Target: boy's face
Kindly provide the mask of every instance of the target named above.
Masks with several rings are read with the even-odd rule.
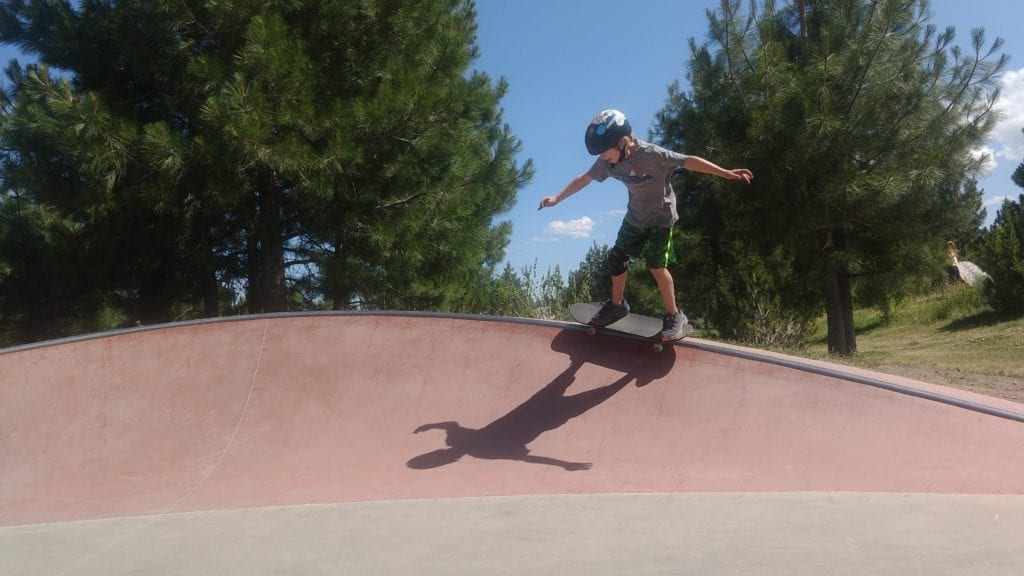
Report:
[[[621,151],[617,148],[613,147],[606,150],[601,154],[600,154],[599,158],[610,164],[615,164],[620,161]]]

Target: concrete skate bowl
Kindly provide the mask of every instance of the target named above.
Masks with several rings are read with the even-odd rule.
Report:
[[[656,354],[646,343],[604,335],[589,336],[573,324],[488,318],[401,314],[264,315],[123,332],[2,351],[0,364],[0,574],[209,574],[780,573],[793,574],[1024,573],[1024,406],[907,380],[693,339]]]

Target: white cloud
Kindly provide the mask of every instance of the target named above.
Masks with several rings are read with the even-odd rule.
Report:
[[[989,174],[997,167],[996,156],[996,152],[990,146],[984,145],[982,147],[970,150],[971,156],[975,159],[983,162],[983,166],[979,169],[980,175],[984,176]]]
[[[1004,116],[992,133],[989,144],[994,147],[992,158],[1007,160],[1016,163],[1024,159],[1024,135],[1022,131],[1024,127],[1024,68],[1006,72],[1001,79],[1001,92],[999,101],[996,107]]]
[[[1013,201],[1016,199],[1005,196],[995,196],[987,198],[984,202],[984,207],[1001,207],[1005,200],[1009,200]]]
[[[564,236],[572,238],[589,238],[594,227],[594,221],[590,218],[585,216],[579,219],[567,221],[554,221],[548,224],[545,230],[547,233],[559,236]]]

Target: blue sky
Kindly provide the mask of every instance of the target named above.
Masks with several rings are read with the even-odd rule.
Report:
[[[590,119],[603,108],[617,108],[626,113],[637,136],[646,138],[657,111],[665,104],[668,84],[678,79],[685,88],[689,38],[705,41],[707,28],[706,8],[718,7],[719,1],[641,0],[477,0],[480,57],[476,67],[495,77],[504,76],[511,86],[502,103],[506,120],[523,144],[521,159],[532,158],[536,172],[531,184],[521,191],[517,206],[506,216],[515,226],[506,259],[518,269],[536,262],[541,273],[557,264],[565,272],[576,269],[594,242],[612,245],[626,205],[625,187],[613,180],[593,184],[559,205],[539,212],[535,209],[541,197],[558,193],[570,179],[587,169],[593,160],[583,146],[583,133]],[[1021,38],[1024,6],[1019,0],[932,0],[933,24],[956,27],[958,45],[969,47],[971,28],[984,27],[989,41],[1001,36],[1005,41],[1003,51],[1011,56],[1002,99],[1008,116],[988,144],[996,167],[979,181],[992,205],[987,207],[990,222],[1004,196],[1015,197],[1023,191],[1012,183],[1009,176],[1024,156],[1024,43]],[[701,150],[679,150],[716,161]]]
[[[718,7],[719,1],[638,0],[477,0],[480,58],[475,66],[494,77],[506,77],[511,89],[502,102],[505,120],[524,144],[519,160],[533,159],[536,172],[531,184],[521,190],[517,206],[501,218],[513,221],[514,231],[506,259],[518,269],[536,262],[542,272],[558,264],[564,273],[577,267],[593,244],[612,244],[627,202],[624,187],[613,180],[590,186],[558,206],[537,212],[539,198],[558,193],[571,178],[586,170],[592,161],[583,145],[583,133],[589,120],[601,109],[618,108],[627,114],[636,133],[646,139],[656,112],[665,104],[668,84],[677,79],[684,85],[691,37],[703,43],[708,28],[704,9]],[[959,46],[969,46],[970,28],[985,27],[989,41],[998,36],[1006,41],[1003,51],[1012,57],[1004,78],[1002,105],[1007,117],[987,144],[995,166],[981,181],[987,200],[990,221],[1004,196],[1015,198],[1022,191],[1010,181],[1010,174],[1024,158],[1024,45],[1021,34],[1024,10],[1019,0],[932,0],[933,22],[941,27],[955,26]],[[0,63],[20,56],[15,48],[0,45]],[[680,150],[685,153],[705,155],[702,150]]]

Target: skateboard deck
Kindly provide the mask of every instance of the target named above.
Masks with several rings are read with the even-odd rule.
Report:
[[[577,303],[570,306],[570,314],[578,323],[588,326],[590,334],[604,332],[652,342],[656,351],[661,351],[664,343],[674,341],[666,341],[661,338],[662,321],[652,317],[631,313],[620,319],[604,327],[598,327],[590,324],[590,320],[602,307],[602,303]],[[683,336],[678,339],[684,338],[694,329],[692,325],[686,324],[683,329]]]

